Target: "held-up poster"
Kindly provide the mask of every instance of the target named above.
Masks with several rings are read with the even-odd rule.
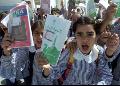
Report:
[[[106,10],[107,9],[109,5],[108,0],[100,0],[99,3],[99,5],[103,6]]]
[[[50,0],[40,0],[41,8],[44,9],[45,13],[46,14],[50,14],[51,13]]]
[[[63,19],[56,16],[51,15],[47,15],[47,18],[45,24],[43,37],[42,41],[42,45],[41,49],[43,53],[43,54],[47,59],[50,64],[54,65],[56,64],[62,49],[64,47],[64,43],[67,38],[67,36],[71,23],[69,20]]]
[[[120,17],[120,0],[112,0],[112,2],[117,4],[117,11],[115,15],[115,19],[116,18]]]
[[[34,46],[33,41],[31,29],[29,17],[28,6],[26,5],[19,5],[21,6],[17,6],[13,8],[12,8],[9,14],[9,18],[7,15],[7,20],[9,21],[5,21],[4,22],[4,18],[3,21],[2,21],[4,25],[5,23],[6,22],[7,25],[6,26],[8,27],[8,31],[10,34],[11,38],[13,41],[12,45],[10,46],[13,48],[25,47]]]
[[[86,7],[87,11],[86,9],[87,16],[88,16],[94,19],[96,16],[96,7],[94,1],[95,0],[86,0]]]

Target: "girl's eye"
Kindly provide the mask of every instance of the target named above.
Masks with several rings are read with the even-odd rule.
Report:
[[[94,32],[88,32],[84,33],[82,32],[78,32],[77,31],[76,36],[84,37],[84,36],[88,37],[92,37],[94,34]]]
[[[87,35],[89,37],[93,36],[94,34],[94,32],[88,32]]]
[[[75,35],[82,37],[83,35],[83,33],[81,32],[79,32]]]

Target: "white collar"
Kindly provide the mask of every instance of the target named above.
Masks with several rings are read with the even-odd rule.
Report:
[[[75,59],[80,61],[84,59],[86,62],[91,63],[95,61],[97,59],[99,50],[97,49],[97,45],[94,45],[92,50],[91,51],[89,55],[84,55],[79,49],[79,47],[74,54],[74,57]]]

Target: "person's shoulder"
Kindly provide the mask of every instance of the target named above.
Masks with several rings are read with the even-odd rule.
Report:
[[[97,48],[99,51],[98,56],[98,60],[103,61],[107,61],[105,58],[105,49],[102,47],[98,45],[97,44]]]
[[[103,54],[105,50],[104,48],[99,45],[96,45],[98,50],[99,50],[99,54]]]
[[[98,53],[100,57],[104,55],[104,53],[105,49],[99,45],[96,45],[98,52]]]

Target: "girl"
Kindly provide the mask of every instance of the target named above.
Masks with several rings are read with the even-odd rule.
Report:
[[[1,61],[0,70],[0,75],[2,79],[6,79],[3,81],[7,81],[8,82],[2,84],[29,84],[31,83],[32,75],[32,69],[34,53],[36,50],[40,48],[41,44],[41,40],[43,29],[44,28],[43,25],[42,21],[38,21],[34,23],[32,27],[34,43],[35,43],[34,52],[32,47],[32,49],[30,48],[21,48],[11,49],[9,48],[12,42],[10,38],[10,34],[6,33],[3,39],[2,43],[3,53],[0,60]]]
[[[103,52],[104,52],[103,49],[95,44],[96,38],[96,30],[94,27],[94,25],[91,19],[87,17],[80,17],[73,25],[73,31],[75,34],[76,41],[76,45],[75,48],[70,47],[70,48],[65,49],[62,53],[58,61],[57,65],[54,66],[50,66],[47,61],[48,60],[44,60],[45,62],[44,64],[37,64],[36,66],[36,70],[39,71],[37,74],[39,77],[40,78],[36,78],[37,80],[35,84],[54,84],[73,85],[106,85],[111,84],[112,79],[112,75],[108,66],[107,62],[104,57]],[[42,60],[38,60],[40,61],[37,63],[40,63],[44,61]],[[35,81],[35,79],[32,80]],[[42,83],[39,82],[43,81],[42,82]]]

